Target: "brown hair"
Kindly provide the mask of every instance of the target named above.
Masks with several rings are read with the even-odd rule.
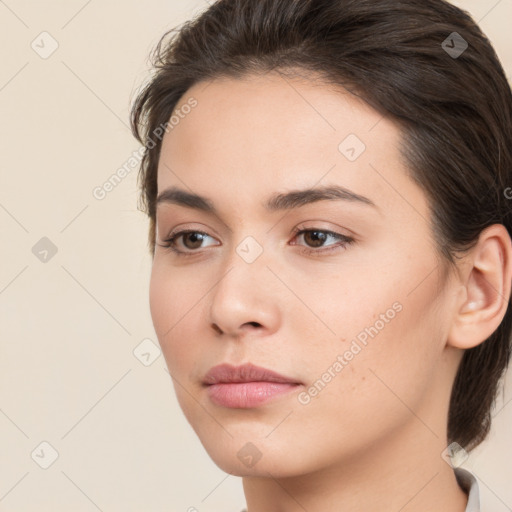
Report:
[[[166,126],[179,100],[196,83],[222,77],[241,77],[250,73],[303,70],[332,84],[344,87],[399,123],[403,136],[402,154],[408,164],[411,176],[425,191],[432,211],[432,231],[444,263],[453,268],[457,255],[473,247],[483,229],[495,223],[502,224],[512,233],[511,209],[504,192],[512,182],[512,94],[501,65],[489,41],[467,13],[442,0],[218,0],[198,17],[164,34],[153,51],[152,58],[156,73],[138,94],[132,107],[131,122],[134,135],[146,148],[139,175],[142,207],[150,219],[149,246],[154,257],[158,162],[162,139],[154,142],[152,135],[159,126]],[[510,305],[500,326],[484,343],[465,351],[452,389],[448,423],[448,442],[456,441],[469,451],[485,439],[491,427],[491,411],[496,399],[499,382],[509,362],[511,350],[512,310]]]

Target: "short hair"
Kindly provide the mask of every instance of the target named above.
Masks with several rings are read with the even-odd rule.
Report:
[[[401,130],[401,154],[413,179],[426,194],[431,212],[433,237],[444,265],[453,269],[458,255],[474,247],[482,230],[495,223],[502,224],[512,233],[510,200],[505,193],[512,181],[512,94],[503,69],[491,44],[468,13],[442,0],[218,0],[194,19],[166,32],[153,50],[151,58],[156,73],[142,88],[133,103],[130,120],[133,134],[146,148],[139,172],[140,204],[150,220],[149,239],[150,252],[154,257],[158,160],[162,141],[150,139],[159,126],[166,126],[180,99],[194,84],[223,77],[237,78],[274,70],[284,74],[300,71],[311,77],[321,77],[325,82],[345,88],[397,123]],[[464,351],[451,392],[447,430],[448,443],[456,442],[470,451],[487,437],[500,381],[509,362],[511,351],[512,312],[509,299],[507,313],[497,329],[485,342]]]

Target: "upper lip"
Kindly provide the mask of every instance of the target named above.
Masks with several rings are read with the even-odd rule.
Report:
[[[261,382],[262,381],[282,383],[288,383],[299,384],[298,380],[284,376],[271,370],[248,363],[239,366],[235,366],[225,363],[211,368],[204,377],[203,384],[209,385],[221,383]]]

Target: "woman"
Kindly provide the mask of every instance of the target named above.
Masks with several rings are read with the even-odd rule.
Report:
[[[141,167],[142,204],[150,219],[149,243],[153,261],[150,288],[151,315],[183,412],[214,462],[223,470],[242,477],[248,512],[297,511],[479,511],[478,485],[472,473],[455,466],[489,433],[491,408],[510,356],[512,257],[511,189],[512,179],[512,92],[489,41],[466,13],[441,0],[220,0],[168,39],[165,34],[154,51],[156,74],[139,94],[131,111],[134,134],[147,148]]]

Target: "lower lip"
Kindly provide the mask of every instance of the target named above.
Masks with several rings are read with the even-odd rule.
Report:
[[[260,381],[256,382],[228,383],[213,384],[208,386],[207,391],[209,397],[215,404],[226,407],[233,408],[252,408],[263,404],[278,396],[290,392],[298,387],[298,384],[269,382]]]

